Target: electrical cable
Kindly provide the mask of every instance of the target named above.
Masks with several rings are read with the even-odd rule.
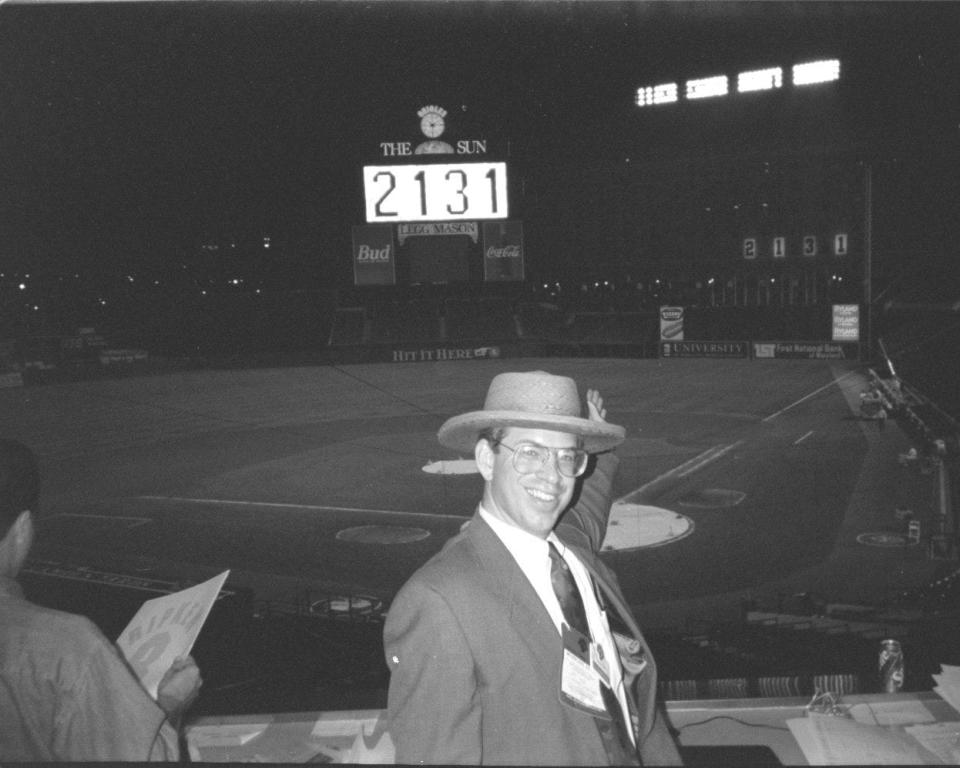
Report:
[[[730,715],[716,715],[703,720],[686,724],[675,729],[679,732],[691,727],[702,725],[718,720],[729,720],[748,727],[755,728],[763,728],[772,730],[789,731],[789,727],[757,723],[752,723]]]

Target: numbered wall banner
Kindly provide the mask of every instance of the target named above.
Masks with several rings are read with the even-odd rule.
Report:
[[[353,258],[355,285],[396,285],[396,252],[393,235],[393,226],[388,224],[353,225]]]
[[[846,234],[840,233],[828,238],[813,234],[807,234],[798,238],[779,235],[768,238],[746,237],[742,240],[741,257],[746,260],[753,260],[770,258],[776,260],[791,259],[799,255],[810,259],[828,255],[831,251],[834,256],[846,256],[849,248],[849,239]]]
[[[856,342],[860,340],[859,305],[855,304],[833,304],[832,309],[832,340],[835,342],[839,341]]]
[[[849,240],[847,233],[839,233],[834,236],[834,255],[839,256],[846,256],[848,252]]]
[[[684,339],[684,308],[681,306],[660,306],[660,339],[664,341],[679,341]]]
[[[484,222],[482,226],[484,282],[519,281],[524,280],[524,259],[522,221],[505,221],[503,222]]]

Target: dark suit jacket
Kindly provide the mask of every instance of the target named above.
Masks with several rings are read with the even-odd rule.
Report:
[[[559,698],[562,642],[541,600],[505,546],[478,514],[469,525],[411,577],[393,600],[384,628],[385,653],[391,672],[387,719],[399,763],[520,764],[572,765],[609,762],[593,718],[562,703]],[[633,688],[640,720],[640,755],[645,765],[680,764],[679,754],[655,702],[657,669],[613,575],[593,553],[600,543],[610,502],[608,488],[605,510],[584,511],[584,498],[578,505],[583,520],[573,519],[557,529],[557,534],[576,551],[601,588],[611,613],[615,611],[645,652],[648,664]]]

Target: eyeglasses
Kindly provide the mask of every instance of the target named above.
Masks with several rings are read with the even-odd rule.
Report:
[[[499,440],[495,442],[513,451],[512,463],[516,471],[521,474],[527,474],[536,472],[542,469],[551,458],[555,456],[557,468],[561,475],[572,478],[582,475],[586,468],[589,456],[586,452],[578,448],[550,448],[533,443],[525,442],[511,446]]]

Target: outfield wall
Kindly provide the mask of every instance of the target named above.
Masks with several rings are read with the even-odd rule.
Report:
[[[737,358],[747,360],[779,359],[840,360],[858,360],[860,355],[860,344],[811,341],[778,341],[770,342],[681,340],[655,344],[526,342],[465,344],[417,344],[365,345],[350,348],[342,347],[329,350],[330,361],[337,364],[360,363],[407,363],[499,358],[553,357],[633,359],[654,358],[666,359],[689,358]]]

